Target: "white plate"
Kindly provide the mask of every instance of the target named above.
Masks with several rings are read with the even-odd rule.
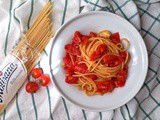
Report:
[[[55,35],[53,41],[50,54],[50,69],[52,76],[52,78],[56,87],[63,97],[81,108],[93,111],[102,111],[114,109],[119,107],[123,105],[133,98],[137,93],[140,89],[144,82],[147,73],[148,63],[148,57],[145,45],[143,40],[140,34],[139,33],[129,22],[122,18],[114,14],[106,12],[91,12],[83,14],[77,16],[66,23],[61,27]],[[101,31],[102,30],[109,30],[112,32],[119,32],[122,39],[124,37],[129,39],[130,43],[130,47],[128,51],[130,52],[131,56],[131,60],[129,66],[129,72],[127,80],[125,86],[121,88],[116,88],[112,93],[103,95],[104,96],[97,95],[90,97],[86,96],[82,91],[77,90],[77,88],[71,85],[65,83],[65,72],[61,66],[63,57],[65,54],[64,45],[70,43],[74,33],[74,32],[78,30],[83,34],[89,34],[90,31],[97,32]]]

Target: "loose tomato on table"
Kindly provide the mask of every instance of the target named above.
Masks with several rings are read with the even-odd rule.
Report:
[[[50,82],[50,76],[48,74],[44,74],[38,78],[39,82],[40,85],[43,86],[47,86]]]
[[[120,43],[120,37],[119,32],[115,32],[117,33],[112,34],[111,37],[110,37],[113,43],[116,44]]]
[[[31,74],[33,78],[39,78],[43,73],[43,72],[42,68],[34,68],[33,70],[32,68]]]
[[[72,55],[80,55],[80,51],[78,47],[71,44],[67,44],[66,46],[65,44],[65,48],[66,52]]]
[[[73,45],[74,44],[78,44],[82,42],[81,38],[82,40],[82,36],[80,32],[78,31],[77,30],[74,34],[74,36],[72,40]]]
[[[77,77],[67,76],[65,80],[66,83],[71,84],[76,84],[78,82],[78,78]]]
[[[33,81],[27,83],[25,89],[26,87],[26,91],[29,93],[32,93],[36,92],[39,88],[38,84],[35,82],[31,82]]]

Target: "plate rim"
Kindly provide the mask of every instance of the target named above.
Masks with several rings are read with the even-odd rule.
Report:
[[[91,12],[82,13],[77,15],[66,22],[56,31],[51,43],[51,45],[49,57],[49,64],[50,72],[52,79],[53,82],[52,82],[57,90],[61,96],[71,103],[82,109],[90,111],[98,112],[102,112],[112,110],[120,107],[127,103],[131,100],[132,100],[135,95],[136,97],[136,95],[140,90],[145,81],[146,75],[147,77],[148,67],[149,63],[147,50],[144,40],[138,30],[128,21],[122,17],[116,14],[104,11],[89,11]],[[52,73],[52,68],[51,66],[52,62],[51,58],[52,60],[52,55],[53,51],[52,51],[54,44],[55,41],[59,34],[63,29],[65,27],[71,22],[79,18],[87,15],[91,15],[92,14],[106,14],[106,15],[108,14],[115,17],[119,17],[117,18],[120,19],[130,25],[130,27],[135,30],[137,35],[138,33],[138,35],[142,40],[141,46],[142,46],[144,54],[144,59],[146,63],[145,64],[147,65],[144,65],[145,67],[144,75],[143,78],[137,87],[137,88],[134,93],[118,105],[116,106],[114,106],[110,108],[95,109],[91,109],[82,105],[81,106],[78,104],[69,99],[64,95],[63,96],[63,92],[62,94],[59,89],[55,83],[56,80],[55,79],[53,74]]]

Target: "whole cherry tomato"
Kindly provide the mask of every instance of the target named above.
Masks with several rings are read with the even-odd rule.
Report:
[[[50,76],[48,74],[44,74],[38,78],[40,85],[45,86],[46,86],[50,83],[51,79],[50,81]]]
[[[39,78],[43,73],[43,72],[42,68],[34,68],[33,70],[32,68],[31,74],[33,78]]]
[[[37,83],[35,82],[31,82],[33,81],[29,82],[25,85],[27,86],[25,87],[27,92],[30,93],[36,92],[39,88]]]

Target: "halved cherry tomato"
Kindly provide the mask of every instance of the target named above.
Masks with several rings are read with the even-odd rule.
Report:
[[[76,84],[78,82],[78,78],[77,77],[67,76],[65,80],[66,83],[71,84]]]
[[[109,66],[114,66],[116,61],[118,61],[118,56],[114,55],[110,55],[108,54],[104,56],[103,59],[104,63],[108,65]]]
[[[115,86],[113,81],[110,81],[109,84],[108,88],[108,92],[112,92],[114,90]]]
[[[43,73],[43,72],[42,68],[34,68],[33,70],[32,68],[31,74],[33,78],[39,78]]]
[[[72,40],[72,43],[77,44],[81,43],[81,40],[82,36],[80,32],[78,31],[77,30],[74,34],[74,36]]]
[[[102,56],[108,52],[107,46],[104,44],[100,44],[97,48],[97,50],[101,56]]]
[[[115,86],[113,81],[111,80],[108,81],[100,82],[97,83],[97,88],[98,92],[100,92],[102,94],[109,92],[112,92],[114,90]]]
[[[122,56],[118,56],[118,60],[119,64],[123,62],[124,60]]]
[[[90,56],[90,61],[93,61],[98,59],[99,57],[100,59],[100,55],[98,51],[94,51]]]
[[[35,82],[31,82],[33,81],[27,83],[25,88],[27,89],[25,90],[29,93],[33,93],[36,92],[39,88],[37,83]]]
[[[124,50],[123,52],[120,52],[120,56],[121,55],[123,59],[126,59],[127,54]]]
[[[98,35],[96,33],[92,32],[90,32],[90,37],[96,37]]]
[[[83,64],[79,64],[75,65],[75,71],[78,72],[82,73],[86,73],[88,68],[87,68],[86,64],[82,63]]]
[[[111,39],[114,44],[120,43],[120,36],[118,32],[115,33],[111,35]]]
[[[97,85],[98,89],[101,90],[106,90],[107,92],[109,83],[104,81],[105,82],[98,82]]]
[[[74,73],[74,67],[69,67],[66,69],[66,73],[70,76],[72,76]]]
[[[67,53],[63,58],[63,62],[64,62],[66,66],[71,67],[73,65],[70,57]]]
[[[50,76],[48,74],[44,74],[38,78],[39,82],[41,86],[46,86],[50,83],[51,79],[50,81]]]
[[[67,52],[72,55],[80,55],[80,50],[75,46],[71,44],[67,44],[66,46],[65,44],[65,48],[66,52]]]
[[[127,76],[127,72],[121,69],[122,70],[119,70],[118,74],[117,72],[117,77],[120,76],[124,77],[126,80]]]
[[[96,80],[98,77],[96,75],[92,74],[91,76],[90,74],[90,78],[93,80]]]
[[[120,56],[112,55],[106,54],[103,58],[104,63],[110,67],[114,67],[122,63],[123,62],[123,58]]]
[[[128,66],[124,66],[123,70],[127,73],[128,71]]]
[[[126,81],[126,79],[125,78],[121,76],[117,76],[117,80],[114,81],[115,86],[118,87],[123,87],[125,85]]]
[[[84,60],[83,59],[82,57],[81,57],[76,57],[76,62],[78,63]]]
[[[89,36],[83,36],[82,38],[82,42],[84,45],[88,43],[89,43]]]
[[[101,57],[108,52],[107,46],[104,44],[100,44],[97,48],[97,50],[92,53],[90,57],[91,62],[92,61],[96,60]]]

